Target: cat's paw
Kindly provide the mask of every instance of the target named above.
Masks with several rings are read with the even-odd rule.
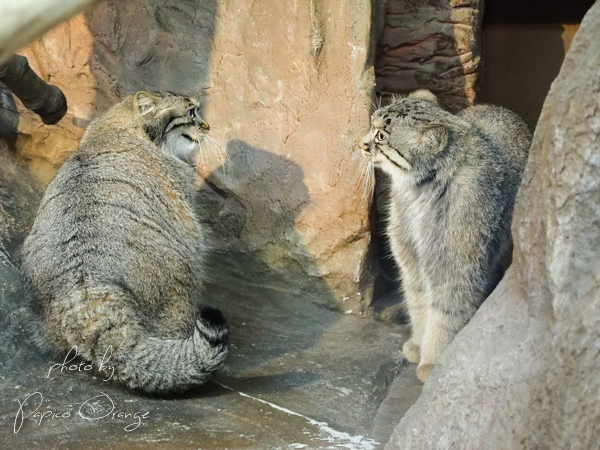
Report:
[[[402,352],[410,363],[418,364],[420,359],[420,350],[419,346],[411,342],[406,342],[403,346]]]
[[[417,376],[421,382],[426,382],[431,371],[435,366],[435,364],[427,363],[420,365],[417,368]]]

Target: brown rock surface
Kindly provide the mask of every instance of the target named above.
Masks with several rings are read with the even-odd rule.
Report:
[[[481,23],[483,11],[483,0],[391,0],[386,3],[386,18],[377,47],[377,53],[375,65],[378,93],[407,93],[424,87],[435,93],[446,106],[452,109],[459,109],[473,103],[475,96],[474,89],[481,60]]]
[[[215,170],[209,180],[212,193],[223,205],[217,209],[219,217],[230,213],[230,199],[236,198],[235,205],[243,207],[245,223],[238,236],[229,234],[226,240],[229,247],[257,253],[262,262],[285,273],[298,264],[310,275],[323,277],[338,300],[349,297],[340,307],[357,312],[361,307],[357,286],[368,242],[368,207],[358,188],[361,158],[355,143],[368,122],[372,81],[365,69],[369,35],[369,1],[341,2],[326,0],[300,3],[288,2],[269,2],[251,5],[240,0],[219,3],[218,24],[209,73],[206,117],[215,124],[215,137],[226,144],[231,165]]]
[[[545,103],[535,134],[529,162],[514,215],[515,261],[505,278],[469,324],[457,337],[431,374],[421,397],[397,427],[386,449],[458,448],[599,449],[600,433],[600,260],[600,66],[600,4],[596,3],[586,16]]]
[[[44,80],[59,87],[67,97],[68,109],[66,116],[58,124],[50,126],[44,125],[38,116],[17,103],[20,115],[18,140],[16,145],[20,156],[30,161],[35,173],[44,183],[48,183],[57,169],[76,148],[87,124],[99,110],[95,105],[97,85],[89,60],[92,50],[93,40],[84,17],[80,15],[60,25],[19,52],[27,58],[32,69]]]
[[[208,158],[200,171],[209,178],[202,186],[204,216],[215,228],[213,245],[217,251],[251,253],[258,258],[257,269],[280,270],[284,284],[291,281],[308,290],[316,280],[324,279],[332,291],[334,300],[325,306],[358,312],[365,308],[359,285],[368,244],[368,204],[358,190],[361,157],[354,144],[367,125],[373,78],[366,69],[370,27],[370,3],[317,0],[309,2],[247,2],[238,0],[148,1],[102,1],[90,12],[73,18],[21,51],[41,77],[62,89],[70,103],[66,118],[54,127],[43,126],[38,117],[22,109],[17,146],[22,157],[29,159],[39,176],[46,181],[75,148],[89,120],[125,95],[141,89],[169,90],[186,94],[198,94],[205,99],[205,117],[212,126],[212,135],[226,149],[230,164],[224,165],[216,158]]]

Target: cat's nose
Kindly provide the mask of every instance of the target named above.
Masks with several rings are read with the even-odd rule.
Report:
[[[206,131],[210,130],[210,125],[206,122],[202,120],[201,119],[199,125],[202,130]]]

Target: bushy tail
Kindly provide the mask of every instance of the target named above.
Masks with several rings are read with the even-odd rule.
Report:
[[[137,343],[116,355],[119,368],[114,370],[117,380],[123,382],[133,389],[140,389],[147,392],[164,393],[181,391],[204,383],[223,363],[228,353],[228,329],[222,315],[218,310],[211,308],[204,308],[197,319],[193,335],[183,340],[174,340],[162,339],[150,336],[141,336],[137,339]],[[104,373],[111,374],[105,369]]]
[[[105,380],[111,380],[124,383],[132,389],[139,389],[149,393],[171,393],[180,392],[203,383],[223,364],[228,352],[228,328],[222,315],[218,310],[207,307],[200,312],[192,335],[184,339],[166,339],[153,336],[142,326],[137,324],[135,319],[122,310],[115,314],[115,309],[105,304],[91,313],[85,314],[85,318],[78,314],[78,320],[72,321],[67,325],[63,322],[63,336],[71,346],[77,345],[77,351],[83,358],[92,362],[104,376]]]

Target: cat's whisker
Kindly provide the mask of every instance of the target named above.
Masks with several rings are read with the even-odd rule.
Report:
[[[372,96],[370,99],[370,104],[373,111],[377,109],[377,105],[374,99],[373,98]]]
[[[363,185],[365,181],[364,175],[365,177],[366,164],[366,160],[362,159],[359,168],[359,174],[358,183],[357,183],[359,191],[362,193],[364,187],[363,186]]]
[[[363,197],[365,196],[369,186],[369,169],[368,165],[369,165],[367,161],[365,161],[362,177],[363,179]]]
[[[369,172],[370,170],[369,177],[370,185],[369,189],[370,201],[372,201],[375,194],[376,181],[375,172],[375,168],[373,164],[369,162]]]
[[[372,199],[374,191],[375,182],[374,175],[374,168],[373,164],[369,161],[365,160],[365,171],[364,175],[365,181],[364,185],[363,198],[367,200],[370,203]]]
[[[206,137],[205,141],[206,141],[207,156],[211,159],[214,158],[219,158],[218,150],[217,153],[215,150],[214,143]]]
[[[202,150],[202,142],[199,142],[198,146],[198,150],[196,153],[194,161],[194,166],[196,170],[196,172],[198,172],[200,168],[200,162],[199,155],[201,154]]]
[[[210,142],[216,146],[217,150],[221,152],[224,155],[222,156],[227,156],[226,152],[222,145],[217,141],[215,139],[208,135],[206,135],[206,136]]]
[[[374,173],[374,169],[372,163],[368,162],[367,166],[366,181],[366,186],[365,190],[364,197],[370,203],[374,195],[375,181]]]
[[[357,188],[361,198],[366,199],[370,203],[373,196],[373,192],[375,183],[374,176],[374,169],[373,164],[369,161],[363,158],[358,169],[359,175],[358,179]]]
[[[230,162],[230,157],[229,155],[221,144],[213,138],[207,135],[205,136],[207,137],[209,142],[214,146],[217,153],[217,154],[221,154],[224,159],[224,166],[229,166]]]
[[[205,156],[205,151],[204,140],[203,140],[201,141],[200,142],[200,149],[199,153],[201,164],[203,168],[203,171],[205,171],[207,166],[206,167]]]
[[[205,97],[205,95],[203,93],[203,89],[204,88],[200,87],[196,89],[193,96],[192,97],[196,99],[204,99]]]
[[[211,155],[217,160],[223,160],[223,156],[221,151],[220,150],[219,146],[218,146],[212,141],[208,141],[210,149]]]

